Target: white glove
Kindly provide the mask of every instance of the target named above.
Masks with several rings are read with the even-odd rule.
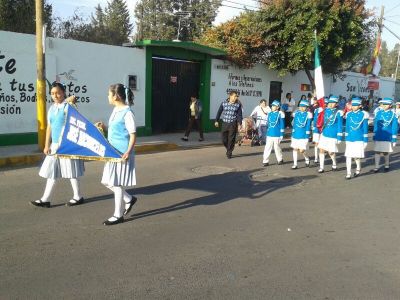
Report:
[[[392,142],[392,146],[395,147],[396,145],[395,141],[393,144]]]
[[[342,141],[341,140],[337,140],[337,143],[338,145],[341,144]]]
[[[369,143],[364,143],[363,146],[364,150],[367,148],[368,144]]]

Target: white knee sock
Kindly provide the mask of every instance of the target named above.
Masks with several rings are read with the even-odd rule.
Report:
[[[296,166],[297,166],[298,156],[298,152],[297,150],[293,150],[293,165]]]
[[[81,199],[81,196],[79,186],[79,180],[76,178],[71,178],[70,180],[73,191],[73,199],[77,200]]]
[[[333,155],[329,154],[331,159],[332,159],[332,167],[336,167],[336,154],[335,153],[331,154]]]
[[[314,149],[314,160],[317,161],[318,161],[318,150],[319,150],[317,146],[315,144]]]
[[[45,190],[43,196],[41,197],[41,201],[44,202],[48,202],[53,190],[54,186],[56,182],[56,180],[54,179],[47,179],[46,184]]]
[[[320,153],[319,155],[320,165],[320,169],[324,170],[322,169],[324,169],[325,153]]]
[[[351,174],[352,158],[350,157],[346,157],[346,163],[347,175],[351,175]]]
[[[378,169],[379,168],[380,160],[380,154],[375,154],[375,168]]]
[[[356,171],[361,171],[361,159],[360,158],[356,158],[355,160],[356,164]]]
[[[389,167],[390,160],[389,157],[389,153],[388,153],[384,155],[385,161],[385,167]]]
[[[114,216],[118,218],[122,216],[123,214],[123,190],[121,186],[114,186],[113,188],[114,192],[115,204]]]
[[[306,163],[309,163],[309,158],[305,150],[303,153],[302,153]]]
[[[131,201],[132,197],[133,196],[130,196],[123,188],[122,190],[123,196],[123,200],[125,203],[129,203]],[[109,189],[114,192],[114,187],[110,186],[105,186]]]

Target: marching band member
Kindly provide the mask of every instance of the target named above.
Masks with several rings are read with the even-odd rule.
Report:
[[[297,169],[298,151],[304,156],[306,168],[310,165],[310,160],[306,152],[308,148],[308,143],[311,131],[311,124],[313,118],[311,112],[307,111],[309,104],[307,100],[301,100],[299,103],[299,107],[297,111],[293,115],[293,126],[292,135],[291,148],[293,148],[293,164],[292,169]]]
[[[319,102],[314,103],[314,105],[318,105],[318,106],[314,111],[312,126],[313,135],[312,136],[312,141],[314,145],[314,164],[318,163],[318,144],[320,137],[320,132],[318,126],[318,118],[321,113],[323,114],[324,109],[327,104],[328,100],[328,97],[324,97],[323,103]]]
[[[337,109],[338,100],[338,96],[331,96],[328,101],[328,106],[324,112],[323,124],[320,139],[318,145],[320,152],[319,156],[320,160],[320,168],[318,172],[323,174],[324,170],[325,153],[328,152],[332,160],[332,170],[335,171],[337,170],[336,159],[336,152],[338,152],[338,148],[337,145],[341,143],[343,134],[343,112]]]
[[[392,108],[393,98],[383,98],[380,102],[382,108],[376,114],[374,120],[374,136],[375,166],[373,172],[377,173],[379,170],[380,160],[380,156],[385,156],[385,165],[384,170],[385,172],[389,171],[389,153],[393,152],[393,148],[396,144],[398,128],[398,122],[396,118],[396,114]]]
[[[271,105],[271,111],[268,115],[267,121],[267,125],[266,144],[264,149],[263,158],[263,166],[269,166],[269,157],[273,148],[274,148],[275,154],[277,159],[278,165],[283,164],[282,151],[280,147],[280,144],[283,138],[285,126],[285,114],[279,110],[280,104],[278,100],[274,100]]]
[[[354,97],[351,102],[352,106],[350,111],[346,114],[346,126],[345,128],[346,146],[345,154],[346,158],[346,166],[347,172],[346,179],[351,179],[351,170],[352,158],[354,158],[356,165],[356,170],[354,174],[354,178],[360,175],[361,169],[361,158],[364,158],[364,152],[367,146],[368,140],[368,120],[369,116],[368,112],[362,110],[362,100],[358,97]]]

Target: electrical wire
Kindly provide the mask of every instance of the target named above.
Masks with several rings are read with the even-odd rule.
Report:
[[[229,0],[223,0],[223,2],[229,2],[231,3],[240,5],[244,7],[249,7],[257,9],[260,7],[256,7],[251,5],[247,5],[237,2]]]
[[[247,9],[243,7],[237,7],[224,4],[221,4],[221,6],[232,8],[241,10],[246,11],[254,11],[256,10],[248,9]]]

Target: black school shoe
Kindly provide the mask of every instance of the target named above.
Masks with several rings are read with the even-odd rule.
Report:
[[[34,201],[30,201],[30,205],[31,204],[38,207],[42,207],[49,208],[50,206],[50,202],[44,202],[41,200],[36,200]],[[40,202],[37,202],[38,201]]]
[[[112,221],[107,220],[103,222],[103,225],[107,226],[111,225],[115,225],[121,223],[125,222],[124,221],[124,217],[123,216],[119,217],[120,218],[114,216],[115,219],[116,217],[116,220]]]
[[[82,196],[79,200],[73,199],[69,200],[65,205],[71,207],[69,206],[74,206],[79,205],[84,203],[84,199]],[[75,202],[70,202],[73,201]]]
[[[129,207],[126,209],[125,210],[123,214],[123,215],[127,215],[131,210],[134,204],[136,203],[137,199],[135,196],[132,196],[132,198],[130,202],[126,204],[129,204]]]

